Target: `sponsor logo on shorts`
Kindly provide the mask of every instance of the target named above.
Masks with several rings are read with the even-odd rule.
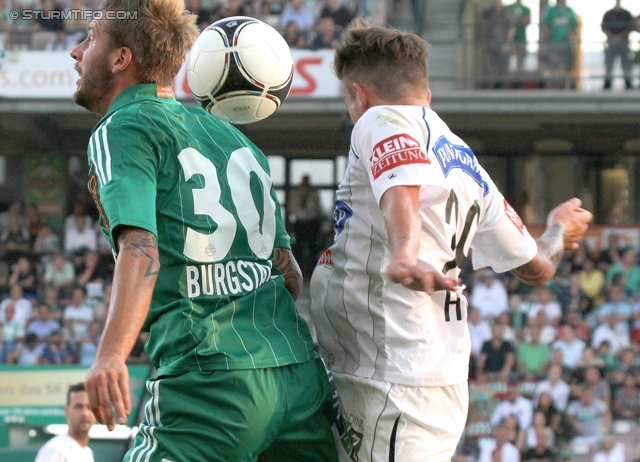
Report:
[[[359,462],[358,454],[362,444],[363,432],[363,420],[350,414],[346,416],[340,412],[336,420],[336,425],[341,442],[342,445],[349,457],[354,462]]]
[[[456,145],[452,143],[445,137],[441,136],[435,144],[433,150],[446,178],[453,169],[460,169],[467,174],[479,185],[483,188],[483,195],[486,196],[489,191],[489,185],[482,179],[480,166],[472,150],[466,146]]]
[[[419,142],[407,134],[394,135],[381,141],[374,146],[371,159],[373,176],[375,180],[383,173],[396,167],[403,165],[424,163],[429,164],[431,163],[426,153],[422,151]]]
[[[510,220],[514,224],[521,234],[523,234],[524,223],[515,210],[508,202],[505,198],[504,200],[505,213]]]
[[[334,212],[334,229],[337,235],[341,234],[344,229],[345,225],[347,221],[353,214],[352,209],[345,203],[341,201],[337,200],[336,205]]]

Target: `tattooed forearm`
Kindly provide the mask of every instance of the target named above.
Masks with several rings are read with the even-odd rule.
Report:
[[[558,224],[554,224],[548,228],[537,241],[538,252],[535,258],[529,262],[513,270],[514,274],[525,283],[535,285],[541,285],[547,282],[554,274],[562,258],[564,251],[564,229],[562,225]]]
[[[148,265],[145,272],[145,277],[154,276],[158,274],[160,267],[157,240],[156,236],[145,230],[137,228],[126,228],[120,232],[118,236],[119,253],[128,252],[135,258],[143,258],[148,259]]]
[[[302,288],[303,278],[299,267],[292,253],[289,249],[281,248],[275,248],[275,257],[273,263],[274,267],[283,273],[285,281],[285,286],[292,295],[293,299],[296,300],[300,294]]]

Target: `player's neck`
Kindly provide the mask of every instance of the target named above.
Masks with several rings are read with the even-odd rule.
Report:
[[[73,439],[77,441],[80,446],[85,447],[87,446],[89,442],[89,438],[88,434],[84,435],[78,435],[71,431],[71,428],[69,431],[69,437],[70,435]]]

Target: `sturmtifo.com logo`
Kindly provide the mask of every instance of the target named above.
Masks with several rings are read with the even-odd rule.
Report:
[[[43,10],[24,9],[20,11],[16,10],[10,11],[9,16],[12,20],[72,20],[76,21],[80,20],[84,20],[88,21],[101,19],[116,20],[133,20],[137,19],[137,11],[112,10],[94,10],[72,9],[64,11],[56,10],[47,11]]]

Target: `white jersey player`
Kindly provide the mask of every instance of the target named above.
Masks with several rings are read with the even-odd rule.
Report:
[[[335,68],[345,90],[345,102],[354,122],[348,166],[337,193],[335,216],[336,241],[320,260],[311,282],[312,308],[321,354],[334,376],[341,402],[339,429],[342,461],[449,461],[464,429],[468,405],[467,375],[471,344],[467,326],[467,303],[456,283],[463,261],[472,247],[474,267],[490,266],[498,272],[512,270],[526,282],[542,284],[553,275],[564,247],[573,247],[585,231],[591,214],[579,208],[579,201],[572,200],[552,211],[547,232],[537,243],[478,162],[472,150],[429,108],[430,93],[427,87],[425,42],[416,36],[364,24],[349,30],[344,44],[336,50]]]

